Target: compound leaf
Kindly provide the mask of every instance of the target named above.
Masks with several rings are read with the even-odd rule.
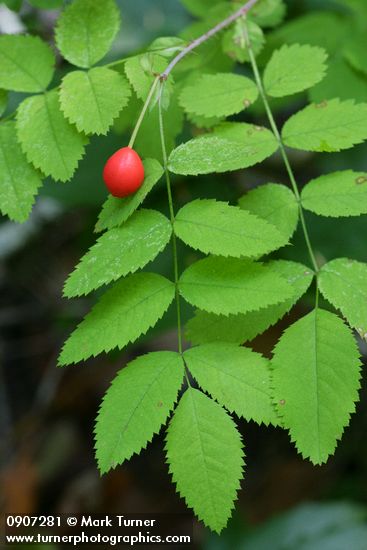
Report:
[[[299,207],[295,195],[290,189],[285,186],[280,184],[269,183],[260,186],[250,191],[239,199],[239,206],[243,209],[249,211],[250,213],[263,219],[273,226],[288,240],[291,238],[297,226],[299,217]]]
[[[238,207],[230,206],[226,203],[212,199],[198,200],[186,204],[177,214],[174,226],[176,235],[188,245],[205,253],[210,253],[223,256],[242,257],[251,257],[260,256],[287,244],[287,240],[276,229],[266,222],[247,212],[241,211]]]
[[[326,152],[334,152],[350,148],[364,141],[367,137],[367,103],[355,104],[353,100],[347,100],[342,102],[337,98],[317,104],[311,104],[291,117],[285,124],[282,131],[284,142],[290,147],[307,151]]]
[[[169,465],[169,470],[180,494],[185,500],[187,504],[204,523],[213,530],[219,533],[226,525],[231,513],[242,476],[242,470],[244,465],[241,438],[232,419],[221,406],[197,390],[189,388],[181,399],[168,428],[166,444],[167,458]]]
[[[272,363],[272,384],[279,414],[285,427],[289,429],[290,435],[300,453],[314,464],[322,464],[332,454],[355,407],[354,403],[358,397],[360,370],[359,353],[352,333],[342,320],[334,314],[324,310],[316,309],[289,327],[284,333],[276,346]]]
[[[112,288],[107,291],[71,335],[64,345],[59,360],[60,366],[78,362],[103,352],[107,352],[115,348],[121,349],[131,342],[135,341],[141,334],[145,334],[163,315],[174,298],[175,288],[173,283],[160,275],[151,273],[135,273],[117,282]]]
[[[225,315],[255,311],[267,306],[277,304],[291,298],[293,294],[293,288],[286,280],[265,265],[242,259],[217,257],[210,257],[199,261],[187,268],[182,275],[179,282],[179,290],[184,299],[193,305],[205,311]]]
[[[237,60],[238,62],[243,63],[250,60],[249,54],[245,38],[245,34],[247,31],[255,57],[259,54],[264,47],[265,41],[264,33],[259,25],[250,19],[246,20],[246,26],[241,19],[239,19],[223,34],[222,45],[223,51],[231,58]]]
[[[95,432],[96,436],[96,457],[101,474],[106,472],[127,460],[135,453],[139,453],[159,430],[166,420],[176,401],[178,392],[182,383],[184,375],[184,365],[181,356],[177,353],[166,351],[147,353],[135,359],[119,372],[106,393],[103,399],[96,422]]]
[[[52,176],[55,180],[66,181],[71,178],[84,152],[84,147],[87,141],[85,137],[77,132],[75,128],[65,119],[60,109],[57,89],[44,94],[31,97],[23,101],[20,105],[17,112],[17,132],[22,148],[28,159],[35,167],[40,169],[47,176]]]
[[[270,377],[269,360],[247,348],[223,342],[216,342],[207,344],[189,349],[184,354],[185,363],[192,374],[202,389],[207,392],[222,405],[230,411],[247,420],[253,420],[258,423],[278,425],[278,421],[272,401],[270,389]]]
[[[192,139],[182,144],[173,150],[169,158],[168,166],[171,172],[184,175],[195,175],[216,172],[223,172],[245,168],[260,162],[273,154],[278,149],[278,143],[272,132],[265,128],[244,123],[229,123],[222,124],[211,133],[201,137]]]
[[[264,84],[267,94],[274,97],[282,97],[294,94],[310,88],[322,80],[325,75],[327,54],[324,49],[318,47],[306,45],[293,44],[292,46],[285,45],[280,49],[275,51],[265,69],[264,74]]]
[[[172,227],[168,219],[159,212],[151,210],[140,210],[130,217],[128,221],[120,227],[114,228],[103,234],[83,257],[73,273],[67,279],[64,289],[64,296],[71,297],[86,294],[101,286],[142,268],[156,257],[166,247],[171,235]]]
[[[89,68],[106,55],[119,29],[120,23],[120,14],[118,8],[113,0],[75,0],[65,8],[58,20],[56,28],[56,43],[60,51],[66,60],[78,67]]]
[[[40,92],[46,89],[52,79],[54,71],[55,57],[50,47],[38,37],[23,35],[4,35],[0,37],[0,88],[20,92]]]
[[[153,83],[157,75],[163,72],[167,66],[167,59],[155,53],[145,53],[147,54],[130,57],[125,63],[125,70],[127,77],[135,92],[138,98],[144,101],[147,97]],[[168,98],[172,87],[171,81],[167,81],[167,85],[165,87],[165,93]]]
[[[0,125],[0,207],[2,214],[7,215],[13,220],[19,222],[25,221],[30,214],[36,193],[42,182],[38,173],[28,162],[17,140],[15,126],[14,122],[7,122]]]
[[[73,71],[67,74],[63,79],[60,91],[60,101],[62,110],[67,119],[76,126],[79,132],[101,134],[106,134],[108,130],[119,113],[127,104],[131,93],[127,80],[117,72],[104,67],[97,67],[87,71]]]
[[[279,304],[269,306],[256,311],[251,311],[245,314],[229,315],[217,315],[203,311],[197,311],[194,317],[187,322],[186,329],[186,338],[195,345],[211,342],[225,341],[230,343],[239,344],[253,339],[274,324],[286,314],[307,290],[311,283],[314,274],[302,264],[283,260],[268,262],[267,267],[275,273],[285,278],[292,287],[293,293],[292,297]]]
[[[367,213],[367,174],[350,170],[345,170],[321,176],[312,180],[303,188],[301,196],[303,207],[319,215],[335,217],[350,216],[356,216]]]
[[[216,74],[204,74],[196,81],[194,85],[190,84],[184,87],[180,95],[180,103],[187,113],[207,117],[224,117],[238,113],[252,104],[258,98],[258,90],[256,84],[250,79],[241,75],[229,73],[218,73]]]
[[[144,182],[137,192],[132,195],[122,198],[118,198],[111,196],[106,200],[99,215],[95,230],[98,232],[107,229],[111,229],[124,223],[134,212],[143,201],[154,186],[159,180],[163,173],[163,168],[157,160],[153,159],[147,159],[143,161],[145,176]]]
[[[367,340],[367,264],[360,262],[344,258],[339,258],[326,263],[322,268],[319,275],[319,286],[320,290],[327,300],[336,308],[340,310],[350,325],[357,330],[361,337]]]

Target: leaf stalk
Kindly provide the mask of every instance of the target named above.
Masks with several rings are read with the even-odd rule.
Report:
[[[251,43],[245,21],[244,26],[244,35],[247,48],[256,83],[258,87],[271,128],[278,142],[280,150],[292,188],[298,203],[300,219],[306,245],[313,268],[316,274],[319,272],[319,267],[311,243],[302,205],[299,191],[295,176],[289,161],[285,146],[271,110],[269,103],[263,84]]]

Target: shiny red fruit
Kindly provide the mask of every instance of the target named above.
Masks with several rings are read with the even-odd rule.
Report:
[[[129,147],[124,147],[115,152],[108,160],[105,165],[103,172],[103,179],[109,191],[113,196],[121,198],[134,193],[140,188],[144,180],[144,167],[140,157],[134,150]]]

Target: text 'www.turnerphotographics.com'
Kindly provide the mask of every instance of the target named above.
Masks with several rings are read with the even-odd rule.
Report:
[[[7,514],[5,518],[5,533],[3,542],[5,546],[17,544],[56,544],[68,546],[90,545],[119,546],[132,546],[146,544],[158,544],[192,546],[193,542],[193,528],[192,517],[187,514],[172,514],[148,515],[136,514],[116,515],[112,514],[104,515],[97,514],[73,515],[68,514],[36,516]]]

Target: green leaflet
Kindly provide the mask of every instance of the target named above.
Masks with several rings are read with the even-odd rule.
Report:
[[[245,29],[246,27],[253,50],[256,56],[261,52],[265,43],[264,33],[259,25],[250,19],[248,19],[245,27],[242,20],[238,19],[223,35],[222,44],[223,51],[231,58],[236,60],[241,63],[249,61],[249,55],[246,44],[245,35]]]
[[[243,143],[247,146],[254,147],[259,153],[261,151],[269,156],[278,149],[278,143],[273,133],[267,128],[260,126],[239,122],[224,122],[214,128],[213,133],[217,136],[227,139]]]
[[[285,427],[289,429],[291,438],[304,458],[309,458],[313,464],[322,464],[335,449],[336,445],[349,421],[350,415],[355,409],[354,403],[358,397],[360,370],[359,353],[351,331],[336,315],[318,308],[299,320],[286,330],[276,346],[272,363],[272,384],[279,414]]]
[[[192,85],[190,84],[184,87],[180,95],[180,103],[187,113],[192,113],[196,115],[207,117],[224,117],[238,113],[251,105],[258,98],[258,90],[256,84],[249,78],[239,75],[231,73],[219,73],[215,74],[204,74]]]
[[[181,399],[168,428],[166,444],[167,458],[170,472],[180,494],[185,500],[187,504],[204,523],[213,530],[219,533],[226,525],[231,513],[243,473],[242,472],[244,464],[241,438],[231,417],[225,412],[223,408],[198,390],[189,388]]]
[[[130,88],[125,78],[117,72],[104,67],[99,67],[86,71],[74,71],[67,74],[63,79],[60,91],[60,101],[62,110],[67,119],[76,126],[79,132],[101,134],[106,134],[108,130],[119,113],[127,104],[131,93]]]
[[[145,100],[157,75],[163,72],[167,66],[168,62],[166,58],[160,55],[153,53],[145,53],[147,54],[130,57],[125,63],[125,71],[128,79],[139,99]],[[171,81],[167,81],[165,88],[166,97],[168,97],[172,90],[172,85]]]
[[[367,264],[344,258],[339,258],[326,263],[322,268],[319,275],[319,286],[320,290],[327,300],[336,308],[340,310],[351,327],[355,328],[361,337],[367,340]]]
[[[185,41],[180,38],[174,36],[158,37],[149,45],[148,50],[149,52],[153,52],[158,54],[169,59],[173,57],[177,54],[184,49],[187,44]]]
[[[216,172],[224,172],[249,167],[272,155],[278,149],[278,143],[271,131],[265,128],[243,123],[229,123],[222,124],[214,129],[213,133],[197,138],[192,139],[182,144],[173,150],[169,158],[168,167],[171,172],[184,175],[195,175]]]
[[[209,312],[226,315],[254,311],[267,306],[277,304],[291,298],[293,294],[292,286],[282,277],[264,265],[247,260],[232,258],[210,257],[198,261],[185,270],[179,281],[179,290],[184,299],[194,306]]]
[[[187,322],[186,329],[186,338],[194,345],[222,341],[239,344],[253,339],[279,320],[286,314],[308,289],[313,278],[313,272],[301,264],[283,260],[279,260],[267,263],[268,269],[285,278],[292,287],[293,291],[292,297],[279,304],[269,306],[256,311],[251,311],[245,314],[231,315],[217,315],[203,311],[197,311],[194,317]]]
[[[75,0],[67,6],[59,18],[57,24],[55,33],[57,46],[64,57],[71,63],[77,66],[85,68],[89,68],[106,55],[119,29],[120,23],[120,14],[118,9],[114,0]]]
[[[354,172],[350,169],[321,176],[309,182],[302,191],[301,198],[303,207],[319,215],[335,217],[346,216],[356,216],[367,213],[367,173],[359,172]]]
[[[204,128],[208,129],[217,126],[223,121],[223,117],[215,116],[208,117],[196,114],[192,112],[185,112],[186,116],[189,121],[193,124],[199,128]],[[178,83],[178,95],[179,97],[183,88],[195,88],[196,84],[201,80],[203,76],[207,76],[201,71],[197,71],[193,70]]]
[[[18,108],[17,115],[17,132],[22,148],[28,159],[37,168],[41,169],[46,176],[52,176],[55,180],[66,181],[71,178],[84,152],[84,148],[87,141],[85,137],[77,132],[75,128],[65,119],[60,109],[57,89],[42,95],[33,96],[23,101]]]
[[[287,240],[273,227],[268,223],[245,211],[241,211],[238,207],[230,206],[225,202],[208,199],[202,200],[198,199],[186,204],[177,214],[174,225],[176,235],[188,245],[203,252],[224,256],[241,257],[257,257],[268,253],[287,244]]]
[[[34,202],[34,198],[42,182],[38,173],[28,162],[17,140],[14,122],[8,122],[0,124],[0,209],[3,215],[8,215],[13,221],[22,222],[28,218]]]
[[[159,162],[154,159],[147,159],[143,162],[145,173],[145,178],[144,182],[137,192],[132,195],[119,199],[110,195],[103,206],[102,210],[99,215],[95,230],[98,232],[107,229],[111,229],[124,223],[134,212],[143,201],[154,186],[159,180],[163,173],[163,169]]]
[[[40,92],[46,89],[52,79],[54,71],[55,57],[50,47],[38,37],[23,35],[4,35],[0,37],[0,87],[9,90],[21,92]]]
[[[247,348],[221,342],[216,342],[192,348],[184,352],[184,359],[188,368],[203,390],[207,392],[222,405],[230,411],[248,420],[253,420],[258,423],[278,425],[278,421],[271,398],[269,360]]]
[[[313,86],[324,78],[326,70],[326,63],[327,55],[324,49],[313,46],[295,44],[290,46],[284,45],[280,50],[275,50],[271,58],[264,71],[264,86],[268,95],[275,97],[281,97],[291,95],[302,91]]]
[[[260,0],[251,8],[250,17],[259,25],[263,27],[274,27],[280,24],[283,20],[286,14],[286,6],[283,0]]]
[[[177,353],[166,351],[148,353],[134,360],[121,370],[115,378],[103,399],[96,422],[95,432],[96,436],[96,456],[100,473],[105,473],[130,458],[135,453],[139,453],[159,430],[165,422],[176,401],[178,392],[182,383],[184,375],[184,364],[181,356]]]
[[[285,186],[280,184],[269,183],[264,185],[259,186],[243,195],[239,200],[239,206],[243,209],[265,220],[279,231],[288,240],[291,238],[298,224],[299,214],[299,207],[295,195],[290,189]]]
[[[88,293],[101,286],[142,268],[156,257],[165,247],[169,241],[172,230],[171,224],[167,218],[155,210],[139,210],[121,227],[114,228],[103,234],[83,257],[73,273],[67,279],[64,289],[64,295],[70,298]]]
[[[65,365],[78,362],[116,348],[121,349],[131,342],[135,341],[141,334],[145,334],[163,315],[174,298],[175,287],[173,283],[160,275],[151,273],[136,273],[117,282],[112,288],[107,291],[74,331],[66,342],[58,360],[60,365]]]
[[[283,141],[290,147],[307,151],[328,152],[334,152],[350,148],[367,139],[367,103],[355,104],[353,100],[341,101],[337,98],[317,104],[311,104],[291,117],[285,124],[282,131]]]

